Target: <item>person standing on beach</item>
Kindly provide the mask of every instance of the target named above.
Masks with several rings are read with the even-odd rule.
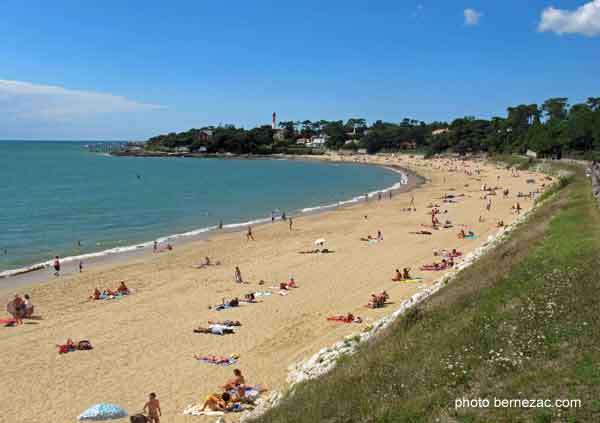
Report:
[[[414,199],[414,195],[411,195],[411,200],[409,206],[409,211],[412,207],[413,211],[417,211],[416,210]]]
[[[289,221],[289,230],[292,231],[293,224],[293,220],[290,216]]]
[[[275,214],[272,210],[271,215],[271,222],[274,223],[275,219]]]
[[[390,192],[389,190],[389,199],[391,200],[393,195],[391,190]]]
[[[150,393],[148,402],[144,406],[143,410],[145,413],[147,409],[149,423],[160,423],[160,418],[162,414],[159,401],[157,398],[155,393]]]
[[[53,267],[55,271],[54,274],[56,277],[60,276],[60,272],[61,266],[59,256],[55,256]]]
[[[248,229],[246,237],[248,241],[250,240],[254,241],[255,240],[253,236],[252,229],[252,227],[250,226],[248,226]]]
[[[235,268],[235,282],[238,283],[243,283],[243,279],[241,273],[241,271],[237,265]]]
[[[83,269],[83,262],[81,261],[79,261],[79,266],[78,264],[79,272],[80,273],[82,273]]]
[[[219,222],[218,229],[221,230],[223,229],[223,222],[221,219]]]
[[[157,252],[158,244],[156,240],[155,240],[153,244],[153,252],[155,253]]]

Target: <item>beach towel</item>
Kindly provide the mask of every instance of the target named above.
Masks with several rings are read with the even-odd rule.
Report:
[[[254,293],[255,297],[267,296],[271,296],[273,293],[270,291],[259,291]]]
[[[0,319],[0,324],[1,324],[8,327],[11,326],[13,326],[16,322],[16,320],[14,319]]]
[[[465,234],[464,239],[475,239],[479,237],[475,235],[474,235],[466,235]]]
[[[184,409],[183,413],[184,415],[201,416],[223,416],[225,413],[222,411],[212,411],[208,410],[204,411],[201,411],[202,406],[200,405],[190,405]]]
[[[418,277],[414,277],[416,278],[406,279],[401,280],[398,282],[405,282],[409,283],[414,282],[419,282],[424,278]]]

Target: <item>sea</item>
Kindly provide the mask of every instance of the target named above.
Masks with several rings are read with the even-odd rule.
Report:
[[[225,230],[270,221],[272,216],[279,218],[282,213],[293,216],[360,201],[367,192],[372,196],[379,191],[397,188],[407,180],[405,175],[387,168],[354,164],[328,163],[306,160],[181,158],[119,157],[88,151],[87,142],[61,141],[0,141],[0,276],[8,276],[18,269],[49,261],[56,255],[76,260],[121,252],[150,245],[156,240],[163,242],[212,231],[222,220]]]

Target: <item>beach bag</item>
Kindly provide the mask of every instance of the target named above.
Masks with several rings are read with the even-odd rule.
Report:
[[[135,414],[137,415],[130,416],[130,423],[146,423],[149,421],[147,417],[145,415],[141,414]]]
[[[90,341],[86,340],[82,340],[78,342],[77,347],[78,350],[89,350],[93,349],[92,345],[91,345]]]

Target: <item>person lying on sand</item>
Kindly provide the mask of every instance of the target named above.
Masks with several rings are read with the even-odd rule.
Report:
[[[441,259],[443,260],[439,263],[435,262],[431,264],[422,265],[421,270],[428,271],[440,271],[454,266],[454,263],[452,259],[446,260],[448,259]]]
[[[233,354],[228,357],[224,356],[210,355],[205,355],[201,356],[201,355],[194,354],[193,356],[195,360],[203,361],[219,365],[222,364],[230,364],[234,360],[240,359],[238,354]]]
[[[209,320],[207,323],[210,325],[220,325],[232,327],[238,326],[242,326],[241,322],[236,320],[237,321],[229,320],[217,321],[213,321]]]
[[[308,250],[301,251],[298,253],[303,254],[316,254],[321,253],[325,254],[327,253],[331,253],[335,252],[325,248],[322,249]]]
[[[234,329],[228,326],[215,324],[205,327],[199,326],[192,331],[195,333],[199,333],[219,335],[232,334],[234,333]]]
[[[89,350],[93,349],[91,344],[88,340],[83,340],[76,343],[70,338],[68,338],[65,344],[61,345],[57,344],[59,354],[62,354],[78,350]]]
[[[419,231],[409,232],[409,234],[428,235],[432,235],[432,232],[423,230],[421,230]]]
[[[346,315],[333,316],[327,317],[327,320],[332,321],[334,321],[346,323],[362,323],[362,319],[358,316],[354,316],[351,312]]]

